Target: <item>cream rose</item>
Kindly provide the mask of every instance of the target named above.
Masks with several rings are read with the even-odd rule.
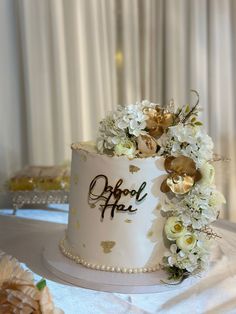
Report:
[[[185,227],[183,226],[182,222],[179,217],[169,217],[167,220],[164,228],[165,232],[166,235],[169,240],[175,240],[181,236],[183,236],[187,231]]]
[[[144,155],[149,156],[150,156],[156,153],[157,148],[157,144],[155,139],[151,136],[147,134],[145,135],[139,135],[137,139],[137,143],[139,152]]]
[[[115,145],[114,151],[117,156],[125,155],[129,157],[133,157],[135,155],[136,147],[134,143],[130,140],[127,139],[122,141],[119,144]]]
[[[184,252],[187,252],[192,250],[195,246],[197,242],[197,239],[195,235],[189,232],[186,233],[178,238],[177,237],[176,243],[179,249],[180,249]]]
[[[215,171],[214,166],[207,162],[200,168],[200,172],[202,176],[201,180],[199,182],[200,184],[207,185],[211,185],[213,183],[215,174]]]

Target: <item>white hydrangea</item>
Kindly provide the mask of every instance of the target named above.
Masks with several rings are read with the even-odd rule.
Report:
[[[180,216],[185,227],[190,225],[195,229],[200,229],[205,226],[216,220],[218,213],[220,205],[225,202],[224,198],[220,192],[216,190],[213,186],[207,186],[196,184],[193,189],[182,197],[174,197],[170,199],[165,195],[161,200],[162,212],[171,212],[175,216]]]
[[[118,144],[123,140],[127,138],[125,131],[120,129],[116,127],[115,122],[112,115],[110,115],[103,119],[100,123],[100,125],[98,133],[99,133],[97,140],[97,145],[98,151],[102,153],[106,150],[111,150]]]
[[[113,150],[116,145],[133,137],[137,137],[141,134],[146,134],[145,128],[147,116],[142,112],[145,107],[155,108],[156,104],[150,102],[145,100],[141,102],[136,102],[135,104],[131,104],[123,106],[119,105],[116,110],[112,112],[104,119],[100,122],[100,126],[98,131],[97,146],[99,152],[103,153],[104,149]]]
[[[159,138],[158,143],[160,146],[159,154],[162,155],[168,154],[177,157],[183,155],[192,158],[195,162],[198,168],[208,160],[212,159],[213,155],[213,144],[212,140],[202,128],[198,126],[185,125],[181,123],[175,126],[169,127],[168,131]]]

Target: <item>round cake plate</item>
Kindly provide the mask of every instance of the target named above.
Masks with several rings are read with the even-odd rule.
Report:
[[[58,243],[64,236],[64,232],[61,231],[50,238],[43,251],[43,261],[46,268],[54,274],[54,275],[67,282],[80,287],[100,291],[123,293],[153,293],[169,291],[175,289],[179,289],[192,284],[200,279],[195,277],[190,277],[183,281],[181,284],[173,285],[162,283],[161,280],[166,280],[166,273],[162,270],[154,272],[148,273],[134,274],[118,273],[95,270],[87,268],[65,257],[60,251]]]

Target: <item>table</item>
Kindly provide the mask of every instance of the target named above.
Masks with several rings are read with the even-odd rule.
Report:
[[[236,313],[236,224],[225,221],[219,221],[216,225],[217,232],[223,236],[218,241],[222,255],[221,259],[204,277],[200,279],[191,287],[180,287],[173,290],[170,286],[170,291],[152,294],[128,294],[108,293],[90,290],[72,286],[57,278],[43,266],[41,252],[48,238],[63,227],[64,227],[67,220],[67,212],[63,211],[57,212],[34,210],[21,210],[17,211],[17,216],[10,215],[11,210],[0,211],[0,250],[4,251],[14,256],[33,271],[37,280],[43,277],[47,278],[47,283],[53,295],[54,299],[56,305],[64,310],[66,314],[98,314],[109,313],[113,314],[130,313],[140,314],[149,313],[176,313],[181,314],[190,313]],[[34,243],[31,242],[34,237]]]

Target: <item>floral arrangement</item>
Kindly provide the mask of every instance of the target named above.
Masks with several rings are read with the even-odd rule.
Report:
[[[215,187],[213,182],[215,171],[212,164],[213,158],[213,143],[211,138],[206,134],[198,117],[200,111],[199,104],[199,94],[192,90],[198,98],[194,106],[187,105],[182,107],[176,106],[173,100],[164,108],[147,100],[124,106],[120,106],[100,122],[97,141],[98,152],[119,156],[124,155],[130,158],[156,156],[163,156],[165,160],[164,164],[167,175],[161,186],[163,197],[161,201],[161,209],[166,218],[164,233],[169,242],[169,250],[163,258],[162,266],[169,274],[169,279],[181,280],[189,275],[198,273],[206,269],[209,261],[209,246],[211,238],[218,237],[208,225],[218,218],[219,208],[225,201],[224,197]]]
[[[4,254],[0,254],[0,313],[17,313],[28,314],[32,313],[39,314],[63,314],[64,312],[59,309],[54,307],[51,295],[46,283],[45,279],[40,280],[37,284],[34,284],[34,280],[32,272],[27,270],[23,269],[19,262],[11,256]]]

